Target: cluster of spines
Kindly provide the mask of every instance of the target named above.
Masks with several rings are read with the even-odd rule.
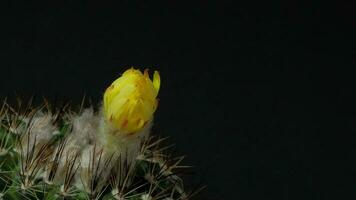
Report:
[[[140,153],[134,161],[128,161],[126,155],[117,155],[103,156],[103,150],[95,145],[89,150],[88,155],[89,164],[87,168],[81,168],[79,152],[63,153],[68,141],[68,134],[70,134],[70,116],[76,113],[67,105],[55,110],[47,103],[40,107],[33,108],[30,103],[23,109],[15,109],[4,102],[1,107],[0,114],[0,198],[7,199],[86,199],[95,200],[99,199],[134,200],[138,199],[155,200],[191,199],[198,191],[188,193],[184,191],[183,182],[180,176],[181,170],[190,166],[181,166],[182,157],[174,158],[168,153],[169,146],[162,146],[164,139],[156,137],[150,137],[142,142]],[[31,121],[37,112],[42,112],[51,117],[51,123],[59,128],[59,133],[44,143],[38,143],[36,135],[32,134]],[[59,166],[64,159],[64,170],[61,174],[63,180],[60,184],[56,182]],[[76,176],[84,174],[87,178],[81,180],[80,186],[74,181]]]

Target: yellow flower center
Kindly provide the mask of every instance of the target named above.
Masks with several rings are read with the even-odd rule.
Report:
[[[104,113],[107,121],[108,121],[116,128],[128,134],[130,134],[141,130],[148,121],[152,119],[154,113],[157,107],[158,103],[156,98],[160,87],[160,77],[157,71],[154,72],[153,80],[151,81],[148,74],[148,70],[145,70],[143,75],[140,70],[137,70],[132,68],[127,70],[107,88],[104,94]]]

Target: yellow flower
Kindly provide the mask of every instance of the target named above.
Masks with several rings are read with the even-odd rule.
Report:
[[[156,99],[160,86],[160,78],[159,74],[156,70],[151,81],[148,74],[148,70],[145,70],[143,75],[140,70],[132,68],[127,70],[107,88],[104,94],[104,113],[106,120],[110,123],[117,129],[126,134],[131,134],[141,130],[147,122],[151,120],[158,104],[158,100]]]

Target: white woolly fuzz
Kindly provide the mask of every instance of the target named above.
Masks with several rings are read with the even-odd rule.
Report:
[[[59,174],[56,179],[56,182],[60,182],[63,183],[66,171],[66,163],[68,160],[68,158],[73,158],[76,154],[78,157],[75,161],[76,164],[80,164],[80,166],[87,165],[89,157],[88,148],[95,144],[99,146],[101,144],[97,144],[96,133],[98,129],[98,124],[99,118],[94,112],[93,108],[88,108],[81,113],[72,117],[71,122],[72,120],[72,131],[68,135],[66,142],[60,162],[58,170]],[[80,182],[79,174],[76,174],[76,182]]]
[[[94,149],[93,145],[86,147],[82,152],[80,161],[81,167],[80,173],[78,174],[76,174],[76,179],[80,179],[82,180],[82,184],[80,184],[77,180],[77,182],[76,186],[81,189],[85,189],[91,186],[89,184],[91,176],[93,175],[90,172],[90,168],[91,166],[93,161],[94,161],[94,163],[98,163],[98,157],[94,151]],[[91,159],[94,157],[94,160]]]
[[[95,145],[89,145],[82,151],[81,158],[81,166],[80,173],[76,174],[76,179],[81,180],[80,183],[77,180],[76,185],[77,187],[84,190],[89,193],[98,192],[104,187],[104,185],[108,183],[109,176],[111,171],[110,170],[112,165],[110,159],[104,157],[103,150],[101,147],[100,149]],[[93,189],[91,184],[95,182],[97,184]]]
[[[24,146],[25,145],[29,144],[30,148],[34,145],[43,144],[49,142],[54,135],[58,134],[58,132],[57,127],[53,125],[52,120],[53,116],[50,114],[46,114],[40,111],[38,111],[35,115],[35,116],[30,119],[26,117],[23,121],[28,124],[28,133],[26,134],[31,134],[31,137],[26,137],[24,134],[22,142]],[[30,138],[30,141],[27,141],[28,138]],[[34,143],[35,141],[36,139],[36,144]]]
[[[109,125],[103,117],[100,123],[100,128],[99,132],[100,138],[99,137],[100,142],[103,146],[106,154],[110,155],[114,154],[118,156],[119,154],[123,158],[130,162],[132,162],[139,154],[140,148],[142,141],[148,138],[153,123],[151,119],[140,131],[133,134],[125,134],[114,128],[110,124]]]
[[[123,161],[133,162],[139,153],[142,141],[148,137],[152,124],[152,120],[147,123],[142,130],[130,135],[121,133],[120,131],[112,128],[106,121],[102,113],[103,112],[94,113],[93,109],[89,108],[84,110],[81,114],[72,117],[72,131],[68,134],[67,143],[64,149],[62,158],[58,169],[59,175],[57,182],[64,177],[66,171],[65,167],[66,158],[76,153],[78,154],[78,158],[75,162],[80,163],[80,169],[75,178],[76,185],[79,186],[84,182],[84,187],[88,188],[89,178],[93,178],[93,173],[99,173],[97,172],[92,172],[93,168],[102,173],[102,179],[107,179],[111,168],[115,162],[115,160],[119,158]],[[107,163],[106,161],[112,157],[112,163]]]
[[[82,149],[89,145],[91,145],[95,143],[97,143],[96,136],[96,135],[98,128],[99,117],[94,113],[93,108],[89,108],[84,110],[81,114],[73,117],[72,122],[72,130],[69,136],[68,141],[68,146],[75,148]]]

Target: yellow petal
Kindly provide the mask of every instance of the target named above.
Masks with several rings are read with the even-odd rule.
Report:
[[[154,71],[153,81],[153,85],[157,92],[157,94],[160,88],[160,82],[161,82],[159,73],[158,71]]]

